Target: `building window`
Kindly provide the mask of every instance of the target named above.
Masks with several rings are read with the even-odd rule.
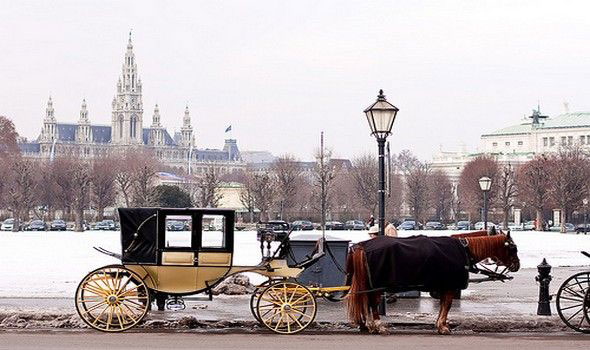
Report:
[[[510,146],[510,142],[505,142],[505,146]]]
[[[549,139],[550,143],[550,146],[554,146],[555,145],[555,141],[554,137],[550,137]]]
[[[580,137],[580,144],[584,145],[585,143],[585,137],[586,136],[582,135]]]
[[[543,146],[546,147],[548,146],[548,139],[549,138],[545,137],[543,139]]]
[[[518,145],[521,146],[523,145],[523,141],[518,141]]]
[[[493,147],[497,147],[497,142],[493,142],[492,145]]]
[[[573,143],[573,136],[568,136],[567,143],[567,144],[571,146]]]
[[[567,139],[564,135],[562,138],[561,136],[561,145],[564,146],[566,145]]]

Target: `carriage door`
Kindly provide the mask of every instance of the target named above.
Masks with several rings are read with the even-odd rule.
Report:
[[[179,210],[162,210],[163,219],[159,224],[160,232],[164,232],[164,236],[160,246],[160,263],[158,277],[158,284],[163,289],[172,292],[181,293],[196,291],[197,270],[195,267],[197,263],[196,254],[195,236],[193,225],[195,217],[192,213]]]
[[[233,241],[233,212],[228,212],[220,210],[210,212],[206,211],[202,215],[200,231],[196,233],[199,240],[198,257],[198,268],[197,277],[198,289],[205,288],[226,275],[231,267],[232,263]]]

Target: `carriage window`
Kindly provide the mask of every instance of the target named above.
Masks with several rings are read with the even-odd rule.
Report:
[[[221,215],[204,215],[202,221],[202,237],[201,248],[225,248],[225,239],[226,227],[225,216]]]
[[[192,228],[192,216],[183,216],[171,215],[166,217],[166,226],[165,243],[166,247],[172,247],[191,248]]]

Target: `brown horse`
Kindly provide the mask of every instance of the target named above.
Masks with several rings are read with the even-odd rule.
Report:
[[[361,331],[367,330],[372,333],[387,333],[386,328],[379,322],[378,307],[383,289],[392,289],[387,286],[379,286],[371,285],[370,278],[370,273],[366,255],[362,245],[358,244],[352,247],[347,259],[347,284],[351,286],[347,299],[347,306],[349,319],[360,327]],[[516,246],[510,237],[510,233],[504,234],[489,235],[484,231],[467,234],[460,234],[457,238],[462,240],[471,264],[490,258],[498,265],[505,266],[511,272],[517,271],[520,267]],[[439,334],[451,334],[447,321],[448,313],[451,307],[455,290],[436,290],[440,295],[440,311],[435,324]]]

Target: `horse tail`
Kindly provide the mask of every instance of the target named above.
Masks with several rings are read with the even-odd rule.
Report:
[[[350,289],[346,299],[347,308],[349,320],[355,324],[360,325],[365,324],[369,314],[369,302],[367,292],[367,282],[368,276],[366,258],[364,250],[360,247],[357,247],[352,249],[347,259],[348,276],[347,280],[350,284]]]

